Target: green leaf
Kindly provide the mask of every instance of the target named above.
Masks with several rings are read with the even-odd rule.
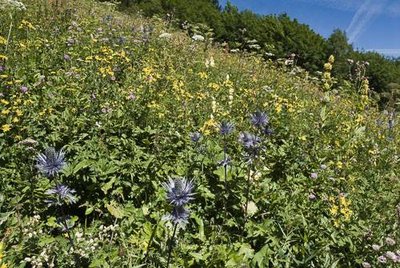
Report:
[[[113,185],[116,180],[116,177],[111,178],[107,183],[105,183],[101,188],[101,190],[105,193],[103,194],[107,194],[108,190],[110,190],[111,189]]]
[[[95,207],[88,207],[85,211],[85,215],[89,215],[93,212],[94,208]]]
[[[120,219],[124,217],[124,212],[122,208],[114,202],[111,203],[106,205],[107,210],[108,210],[111,215],[118,219]]]

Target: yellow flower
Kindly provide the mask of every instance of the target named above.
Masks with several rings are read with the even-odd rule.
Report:
[[[15,112],[18,117],[22,116],[23,114],[23,112],[19,109],[18,108]]]
[[[208,78],[208,74],[205,72],[199,72],[198,74],[201,79],[205,79]]]
[[[3,132],[7,132],[11,130],[11,125],[9,124],[4,124],[1,129],[2,129]]]
[[[36,29],[30,22],[26,20],[22,20],[20,25],[19,28],[20,29],[24,27],[24,26],[29,29],[33,30],[37,30]]]
[[[7,43],[7,41],[4,37],[0,36],[0,45],[6,45]]]
[[[208,135],[212,132],[210,131],[213,130],[216,128],[217,124],[213,118],[211,118],[207,121],[206,121],[200,129],[200,133],[201,131],[204,135]]]
[[[338,214],[338,210],[339,210],[337,205],[333,205],[330,209],[330,213],[334,216],[336,216]]]
[[[153,71],[154,70],[150,67],[146,67],[142,69],[143,73],[147,76],[151,75]]]
[[[8,105],[10,103],[6,100],[2,99],[3,100],[0,100],[1,103],[5,105]]]
[[[219,85],[216,83],[209,83],[208,86],[210,88],[214,90],[214,91],[218,91],[220,89],[220,85]]]
[[[19,121],[20,120],[16,117],[14,118],[13,118],[12,122],[14,123],[18,123]]]
[[[8,57],[4,55],[0,54],[0,60],[8,60]]]
[[[7,115],[11,112],[10,111],[9,109],[6,109],[2,111],[1,114],[6,115]]]
[[[338,219],[335,219],[334,221],[334,225],[336,228],[340,227],[340,223]]]

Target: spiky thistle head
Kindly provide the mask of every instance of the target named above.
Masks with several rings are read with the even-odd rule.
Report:
[[[260,127],[260,128],[267,125],[269,123],[269,119],[266,113],[259,111],[258,111],[251,115],[250,120],[252,124],[256,127]]]
[[[259,137],[251,133],[247,132],[241,132],[239,135],[239,140],[243,145],[245,148],[249,150],[258,148],[258,146],[260,142],[261,141]]]
[[[187,223],[189,216],[189,210],[187,209],[183,206],[175,206],[173,209],[172,213],[167,213],[169,214],[165,215],[164,219],[168,220],[175,224],[183,224]]]
[[[229,122],[226,122],[224,121],[219,124],[220,133],[225,136],[231,134],[233,132],[235,125],[233,123]]]
[[[50,206],[53,205],[60,206],[64,204],[72,204],[76,203],[77,199],[78,198],[74,195],[76,191],[63,184],[58,184],[53,188],[46,191],[46,194],[52,196],[51,199],[47,200],[47,202]]]
[[[189,133],[191,134],[189,135],[192,142],[196,143],[199,142],[200,139],[202,135],[200,134],[202,133],[200,133],[196,131],[196,132]]]
[[[186,178],[179,178],[175,179],[169,179],[169,181],[162,184],[164,188],[167,192],[167,200],[173,205],[177,207],[182,206],[186,204],[191,200],[193,199],[193,197],[194,193],[192,193],[194,186],[193,182],[185,179]]]
[[[46,149],[44,153],[39,153],[37,157],[36,158],[36,163],[37,161],[36,167],[42,174],[48,177],[52,177],[62,170],[65,166],[66,164],[65,157],[65,153],[61,150],[57,152],[53,147],[50,147]]]

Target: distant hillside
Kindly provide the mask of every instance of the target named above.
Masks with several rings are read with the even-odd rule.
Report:
[[[258,15],[248,10],[240,11],[233,5],[229,3],[223,8],[218,5],[218,1],[202,0],[195,1],[181,0],[123,0],[121,8],[125,10],[140,10],[147,16],[157,15],[163,17],[168,16],[180,26],[186,21],[194,24],[199,23],[205,24],[212,28],[215,39],[220,42],[227,42],[230,49],[238,49],[256,50],[248,47],[248,41],[256,40],[260,48],[256,51],[265,58],[275,60],[279,58],[285,58],[294,53],[296,56],[295,60],[296,64],[311,72],[321,71],[324,63],[330,55],[334,55],[336,59],[333,74],[341,80],[350,79],[349,69],[357,67],[351,67],[348,63],[348,59],[361,62],[367,61],[370,65],[366,70],[365,76],[369,79],[371,88],[378,93],[392,91],[394,85],[400,92],[400,60],[386,58],[378,53],[356,51],[349,45],[345,33],[336,29],[329,38],[325,39],[313,31],[309,26],[291,18],[287,14],[277,15]],[[389,102],[385,95],[381,93],[380,98],[382,104]]]

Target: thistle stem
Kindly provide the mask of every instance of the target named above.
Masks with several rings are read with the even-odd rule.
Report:
[[[247,187],[246,194],[245,209],[244,213],[245,213],[244,217],[243,232],[244,234],[245,225],[247,222],[247,216],[248,206],[250,194],[250,189],[251,181],[250,183],[251,176],[251,172],[252,164],[249,164],[248,170]]]
[[[157,222],[152,231],[152,233],[148,243],[144,257],[144,259],[142,260],[146,261],[149,253],[149,250],[151,246],[152,242],[157,230],[158,226],[158,222]]]
[[[66,215],[62,206],[60,206],[63,220],[63,222],[67,231],[68,239],[69,237],[70,246],[73,250],[74,248],[74,242],[72,237],[70,233],[70,229],[69,229],[66,218]]]
[[[224,167],[224,183],[226,198],[224,196],[224,209],[225,217],[227,214],[227,201],[228,195],[227,178],[227,153],[226,155],[227,148],[226,143],[226,139],[224,136],[224,161],[223,159]]]
[[[177,227],[177,223],[175,223],[174,226],[173,234],[171,238],[169,240],[169,247],[168,251],[167,266],[165,267],[169,268],[171,254],[173,245],[173,241],[176,233]]]

